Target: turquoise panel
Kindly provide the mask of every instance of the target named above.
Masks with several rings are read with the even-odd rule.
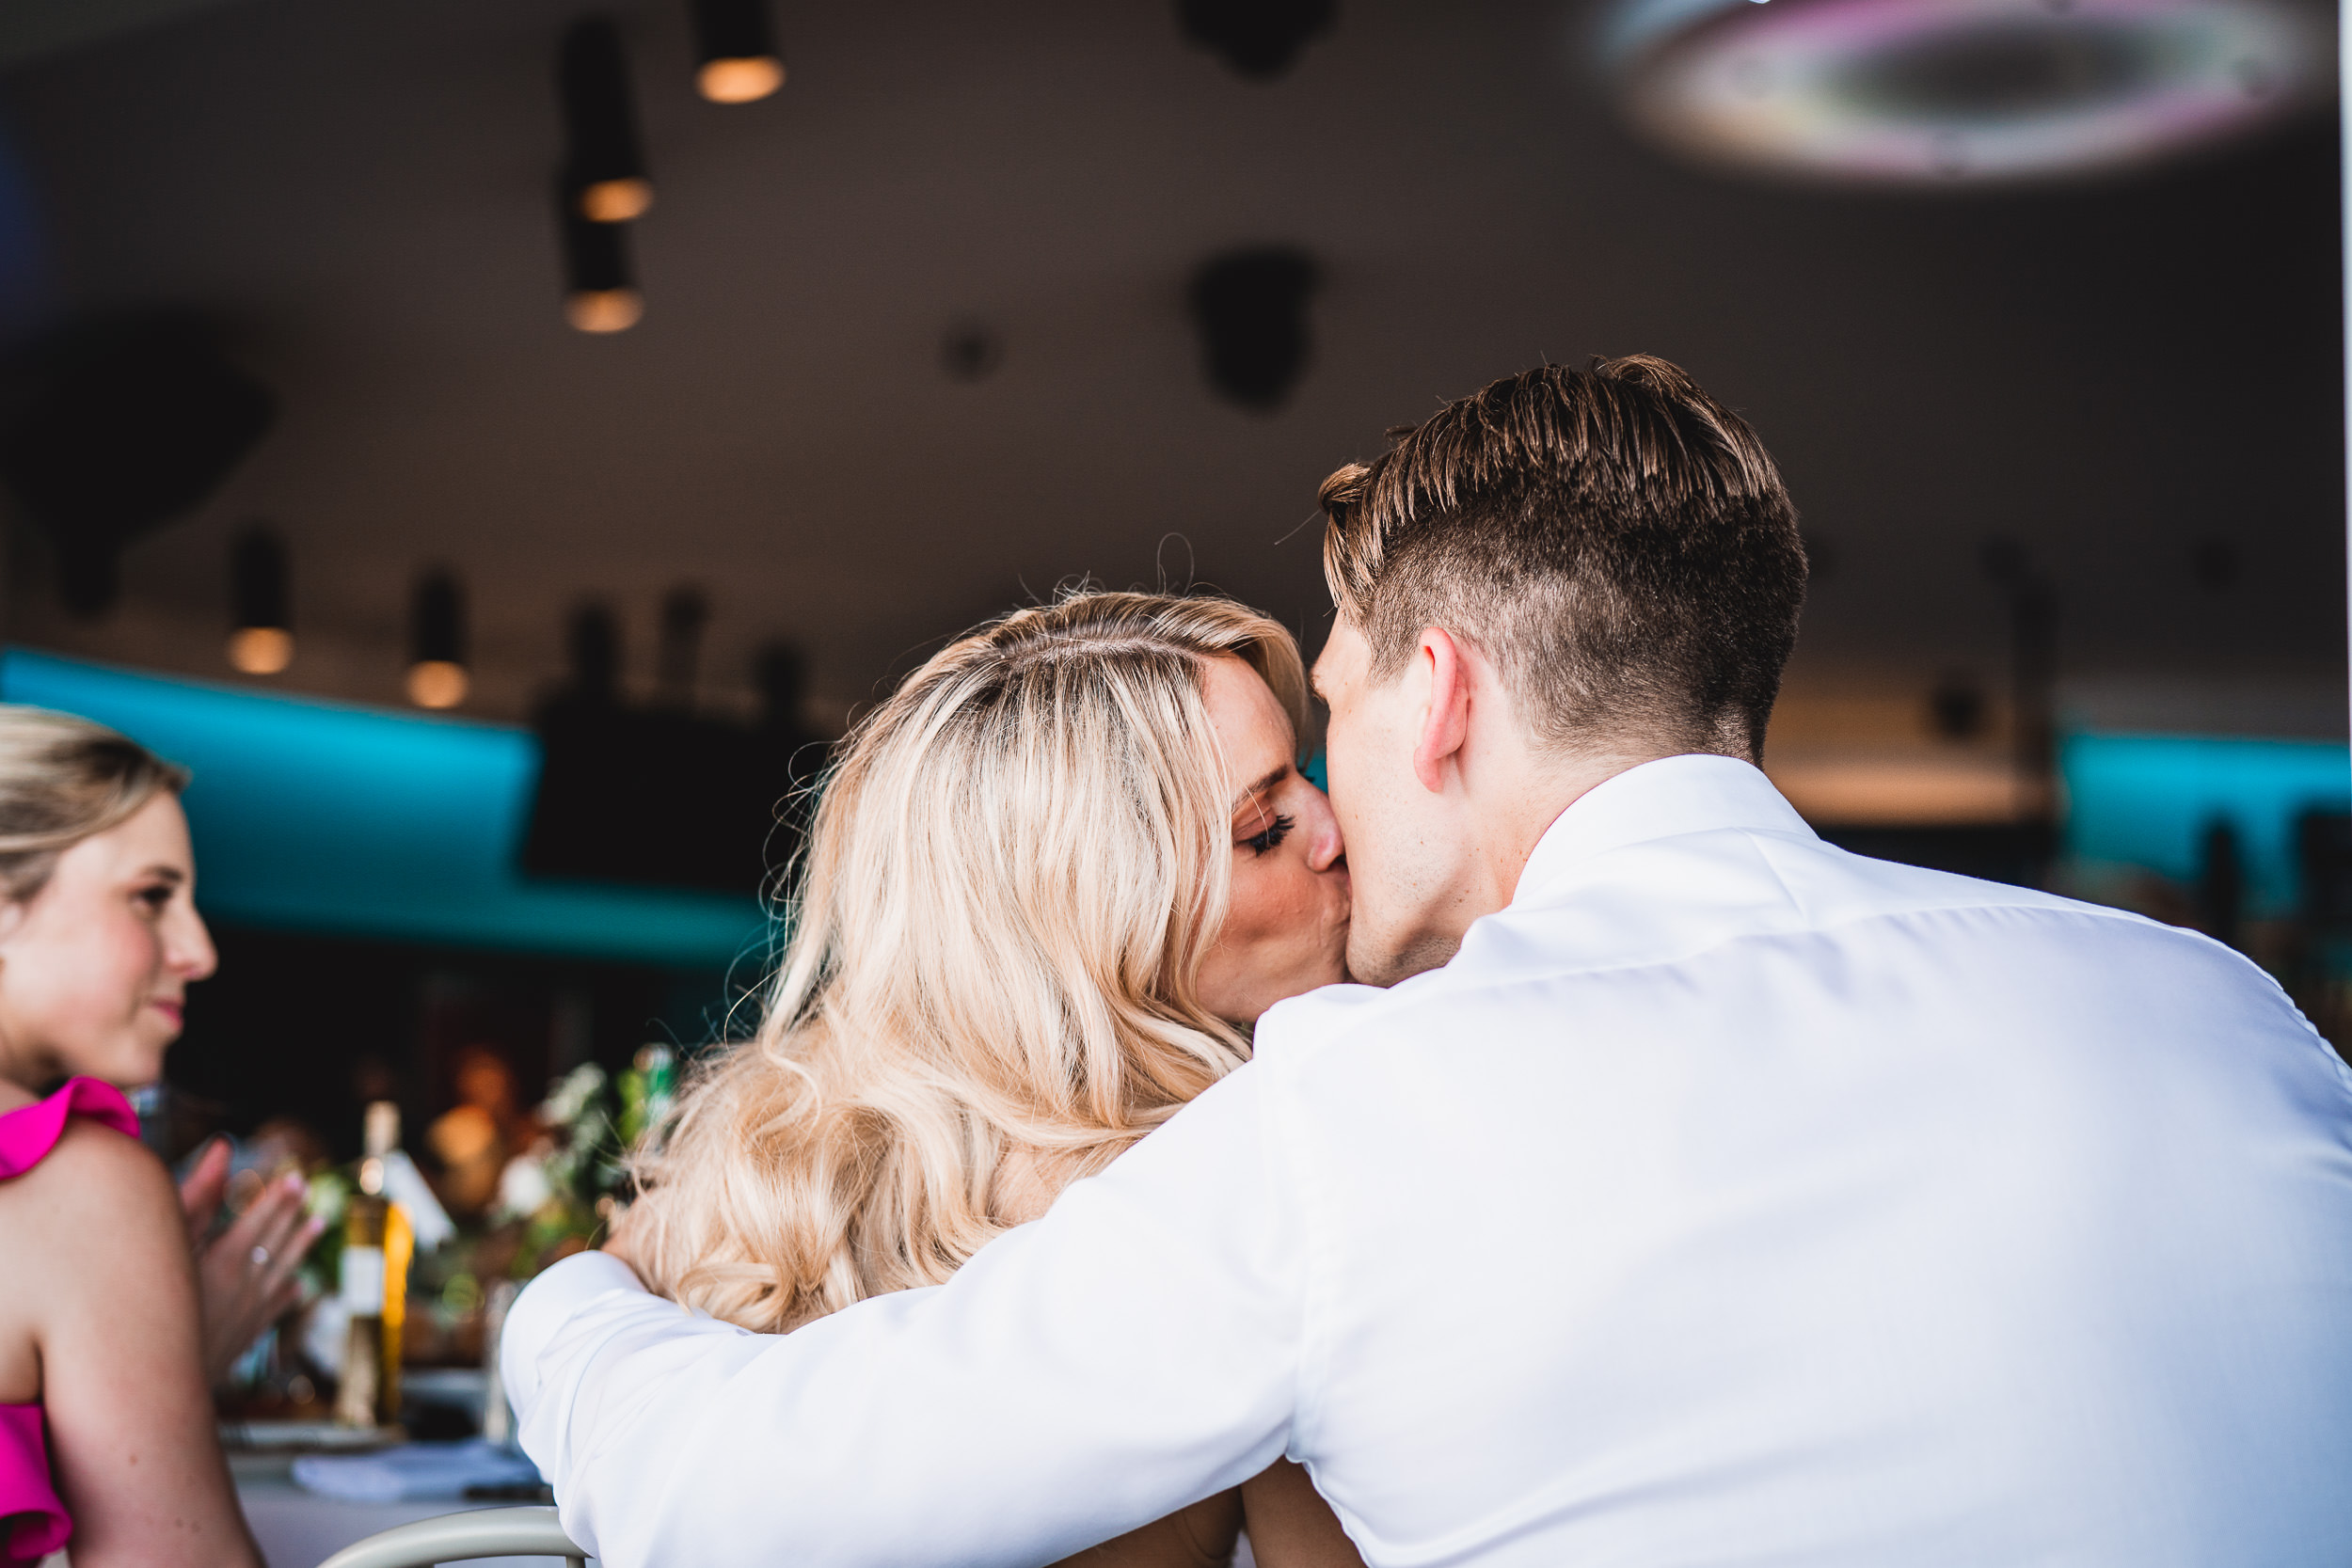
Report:
[[[2217,819],[2232,822],[2239,836],[2249,904],[2259,910],[2280,910],[2293,903],[2298,888],[2294,837],[2296,818],[2308,810],[2352,810],[2352,755],[2343,742],[2092,733],[2071,736],[2060,746],[2060,767],[2067,796],[2066,849],[2083,862],[2141,865],[2181,881],[2192,880],[2199,874],[2202,835]]]
[[[535,736],[523,728],[421,717],[158,676],[21,649],[0,654],[0,699],[76,713],[118,729],[195,771],[185,799],[198,857],[199,906],[215,917],[263,927],[698,967],[722,967],[766,940],[766,922],[755,900],[705,893],[525,880],[516,869],[541,758]]]

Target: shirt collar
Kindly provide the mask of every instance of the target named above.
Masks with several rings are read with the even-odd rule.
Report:
[[[1714,754],[1685,754],[1651,761],[1611,777],[1572,802],[1544,832],[1523,869],[1512,900],[1516,905],[1566,876],[1581,862],[1629,845],[1701,832],[1730,829],[1816,836],[1761,770],[1745,761]]]

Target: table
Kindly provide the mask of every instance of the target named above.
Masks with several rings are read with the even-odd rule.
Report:
[[[466,1509],[502,1505],[452,1500],[422,1500],[390,1503],[350,1502],[321,1497],[298,1488],[291,1479],[291,1457],[264,1454],[230,1454],[230,1462],[239,1499],[268,1568],[312,1568],[338,1550],[376,1532],[397,1525]],[[479,1560],[485,1568],[543,1568],[560,1558],[497,1558]]]

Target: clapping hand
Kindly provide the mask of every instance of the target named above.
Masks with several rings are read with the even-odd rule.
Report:
[[[294,1273],[324,1227],[305,1213],[306,1183],[293,1172],[269,1182],[217,1238],[210,1234],[227,1188],[231,1155],[228,1142],[217,1138],[206,1148],[180,1190],[198,1265],[201,1307],[203,1354],[208,1383],[216,1386],[262,1331],[299,1302],[302,1287]]]

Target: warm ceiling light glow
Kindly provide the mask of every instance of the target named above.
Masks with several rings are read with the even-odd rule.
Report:
[[[594,222],[584,215],[582,195],[567,179],[559,178],[556,187],[559,225],[563,241],[565,276],[565,316],[573,327],[583,332],[608,334],[626,330],[636,324],[643,315],[643,300],[634,286],[628,257],[628,228],[621,224]]]
[[[611,16],[589,16],[575,23],[564,35],[558,60],[558,85],[565,135],[565,169],[585,215],[600,223],[627,222],[642,214],[651,203],[652,190],[638,132],[631,81],[620,34]]]
[[[294,656],[294,642],[290,629],[274,626],[246,626],[233,631],[228,642],[228,658],[232,667],[241,673],[253,675],[275,675],[289,668]]]
[[[786,71],[781,61],[773,56],[715,58],[703,63],[697,72],[697,88],[706,100],[715,103],[735,104],[755,102],[776,93],[786,79]]]
[[[707,102],[729,104],[753,103],[774,94],[787,76],[769,11],[770,0],[690,0],[695,38],[698,90]]]
[[[413,665],[408,672],[405,684],[408,697],[416,705],[430,709],[445,709],[456,706],[465,700],[469,690],[469,677],[464,666],[446,660],[425,660]]]
[[[647,211],[653,203],[653,190],[650,182],[641,177],[627,177],[596,182],[583,185],[577,198],[582,215],[595,222],[611,224],[632,221]]]
[[[623,289],[575,292],[567,296],[565,302],[565,318],[575,329],[591,334],[608,334],[628,330],[641,320],[644,309],[642,297],[634,289]]]
[[[276,531],[264,522],[254,522],[242,531],[231,546],[230,581],[233,626],[227,651],[230,666],[246,674],[270,675],[283,672],[293,660],[294,643],[291,624],[290,568],[286,546]]]
[[[426,570],[416,581],[410,603],[410,663],[405,684],[408,696],[417,705],[431,709],[451,708],[464,701],[470,686],[466,666],[467,630],[466,595],[454,573],[443,566]]]

